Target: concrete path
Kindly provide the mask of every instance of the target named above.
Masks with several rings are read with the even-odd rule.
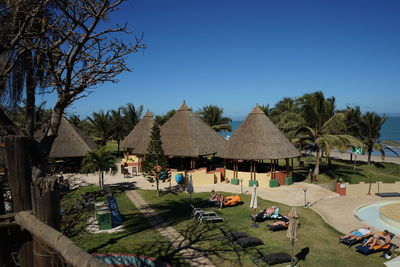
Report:
[[[127,196],[131,201],[139,210],[146,218],[152,227],[154,228],[174,246],[175,248],[179,249],[180,254],[187,259],[191,266],[207,266],[211,267],[215,266],[208,258],[204,256],[199,252],[190,247],[189,242],[178,232],[163,221],[161,217],[157,215],[156,211],[151,208],[138,193],[133,190],[129,190],[131,191],[126,191]]]
[[[367,223],[361,221],[356,217],[355,213],[357,209],[365,205],[379,202],[394,201],[400,201],[400,197],[392,197],[389,199],[383,199],[380,197],[373,195],[366,195],[364,196],[343,196],[338,198],[332,199],[325,199],[318,202],[313,205],[312,208],[314,210],[329,224],[341,232],[347,233],[354,229],[358,228],[363,225],[366,225]],[[397,235],[393,241],[393,242],[400,246],[400,239]],[[380,232],[385,229],[374,229],[374,232]]]
[[[301,183],[296,183],[289,186],[282,186],[274,188],[260,188],[257,190],[257,194],[260,198],[273,201],[291,206],[304,206],[306,201],[309,205],[313,205],[315,203],[324,199],[335,198],[339,197],[339,194],[326,189],[314,184],[305,183],[299,182]],[[209,192],[212,190],[228,192],[236,194],[240,194],[241,192],[240,186],[228,184],[214,184],[210,185],[205,185],[193,187],[195,192]],[[243,187],[243,193],[247,194],[251,194],[253,188],[247,187]],[[304,189],[307,189],[306,194],[306,200],[305,197]]]

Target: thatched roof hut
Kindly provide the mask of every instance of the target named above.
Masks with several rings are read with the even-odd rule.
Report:
[[[66,118],[62,117],[59,129],[58,134],[53,144],[49,157],[52,158],[65,158],[84,157],[88,151],[98,149],[98,146],[88,137],[84,134],[67,120]],[[44,127],[35,133],[35,139],[40,140],[44,135],[48,127]]]
[[[148,145],[150,141],[152,128],[155,122],[152,112],[147,112],[140,121],[129,134],[121,143],[121,147],[125,148],[129,148],[133,149],[132,154],[142,155],[146,154]]]
[[[161,128],[161,137],[165,154],[169,156],[182,157],[198,157],[198,156],[215,154],[222,149],[225,143],[225,139],[219,135],[188,108],[185,102],[177,111]]]
[[[218,157],[230,159],[243,160],[281,159],[284,159],[297,157],[301,154],[294,146],[271,121],[257,105],[233,134],[221,152],[217,154]]]

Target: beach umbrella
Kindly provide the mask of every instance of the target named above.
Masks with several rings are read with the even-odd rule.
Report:
[[[288,215],[289,219],[289,224],[287,232],[287,237],[291,240],[292,248],[292,260],[291,265],[294,266],[295,248],[295,242],[297,238],[298,220],[298,216],[296,207],[292,207],[292,208]]]
[[[255,184],[254,183],[253,187],[251,199],[250,204],[250,208],[255,209],[259,208],[258,207],[257,196],[257,188]]]
[[[191,199],[191,195],[194,191],[192,178],[192,174],[189,174],[189,180],[187,185],[186,190],[190,195],[190,201]]]

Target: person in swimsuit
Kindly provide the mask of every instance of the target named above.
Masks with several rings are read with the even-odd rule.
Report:
[[[344,236],[338,238],[341,240],[346,239],[352,240],[357,238],[358,237],[362,238],[363,237],[371,233],[372,227],[368,226],[363,226],[359,228],[351,231],[350,233]]]
[[[221,194],[219,194],[213,190],[212,190],[210,194],[210,196],[209,200],[215,202],[217,202],[219,204],[220,208],[221,210],[223,206],[225,201],[227,200],[225,196]]]
[[[391,238],[389,233],[388,230],[384,230],[383,233],[369,239],[365,242],[364,241],[363,246],[367,246],[370,242],[371,243],[369,246],[370,249],[373,249],[374,246],[377,245],[381,247],[391,242]]]
[[[288,226],[290,218],[288,215],[286,215],[282,217],[281,216],[280,220],[277,221],[272,224],[268,225],[268,226],[272,227],[277,226],[282,226],[284,227]]]

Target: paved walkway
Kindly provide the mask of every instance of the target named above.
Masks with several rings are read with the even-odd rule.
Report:
[[[187,259],[191,266],[207,266],[211,267],[215,266],[209,259],[197,251],[190,247],[189,241],[185,240],[183,236],[173,228],[164,222],[161,217],[157,215],[156,211],[151,208],[138,193],[133,190],[125,192],[131,201],[139,210],[146,218],[152,227],[156,229],[159,233],[169,241],[175,248],[179,249],[180,254]]]

